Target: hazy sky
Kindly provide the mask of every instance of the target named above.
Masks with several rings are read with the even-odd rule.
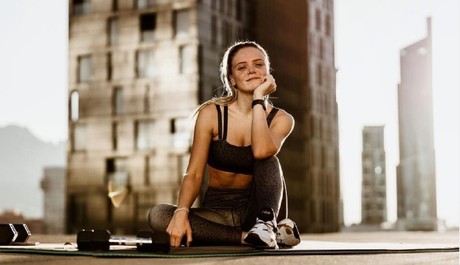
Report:
[[[433,33],[433,80],[435,139],[438,200],[438,216],[452,224],[459,224],[460,124],[460,40],[460,5],[458,0],[335,0],[335,35],[337,78],[337,93],[339,116],[342,192],[344,203],[344,219],[347,224],[360,221],[362,127],[368,125],[385,125],[385,147],[387,155],[387,171],[389,219],[396,220],[395,169],[398,163],[397,86],[400,80],[399,63],[399,50],[426,36],[426,17],[432,17]],[[12,124],[28,127],[36,136],[46,141],[53,142],[67,140],[67,48],[67,0],[0,0],[0,127]]]

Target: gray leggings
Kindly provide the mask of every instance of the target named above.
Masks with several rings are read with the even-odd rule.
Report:
[[[249,231],[255,223],[258,214],[262,208],[269,207],[273,209],[278,220],[287,218],[287,193],[284,179],[278,157],[274,156],[264,160],[258,160],[254,167],[253,179],[250,189],[219,189],[209,187],[206,191],[201,208],[190,208],[189,219],[193,233],[193,240],[192,245],[239,245],[241,241],[241,235],[242,231]],[[165,231],[174,213],[176,206],[169,204],[157,204],[150,210],[148,218],[149,223],[153,231]]]

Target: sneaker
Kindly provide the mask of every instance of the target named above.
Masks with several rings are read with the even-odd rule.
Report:
[[[298,228],[295,222],[290,219],[284,219],[278,223],[277,231],[276,236],[276,240],[279,247],[285,247],[287,248],[292,247],[297,245],[301,242],[300,235]]]
[[[253,227],[248,233],[244,239],[244,242],[256,247],[265,248],[272,248],[277,249],[278,247],[276,239],[276,229],[277,231],[276,221],[272,208],[264,208],[259,214],[256,220],[256,223]]]

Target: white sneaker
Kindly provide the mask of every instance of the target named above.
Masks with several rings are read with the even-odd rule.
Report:
[[[272,208],[264,208],[259,214],[256,220],[256,224],[253,227],[248,233],[244,239],[244,242],[256,247],[265,248],[271,248],[278,249],[276,238],[276,233],[277,229],[276,222]]]
[[[292,247],[297,245],[301,242],[300,235],[299,231],[295,222],[290,219],[284,219],[278,223],[276,238],[277,244],[281,247]]]

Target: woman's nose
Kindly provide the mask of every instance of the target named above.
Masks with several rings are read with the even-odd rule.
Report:
[[[253,66],[249,66],[248,69],[248,73],[254,73],[255,71],[255,67]]]

